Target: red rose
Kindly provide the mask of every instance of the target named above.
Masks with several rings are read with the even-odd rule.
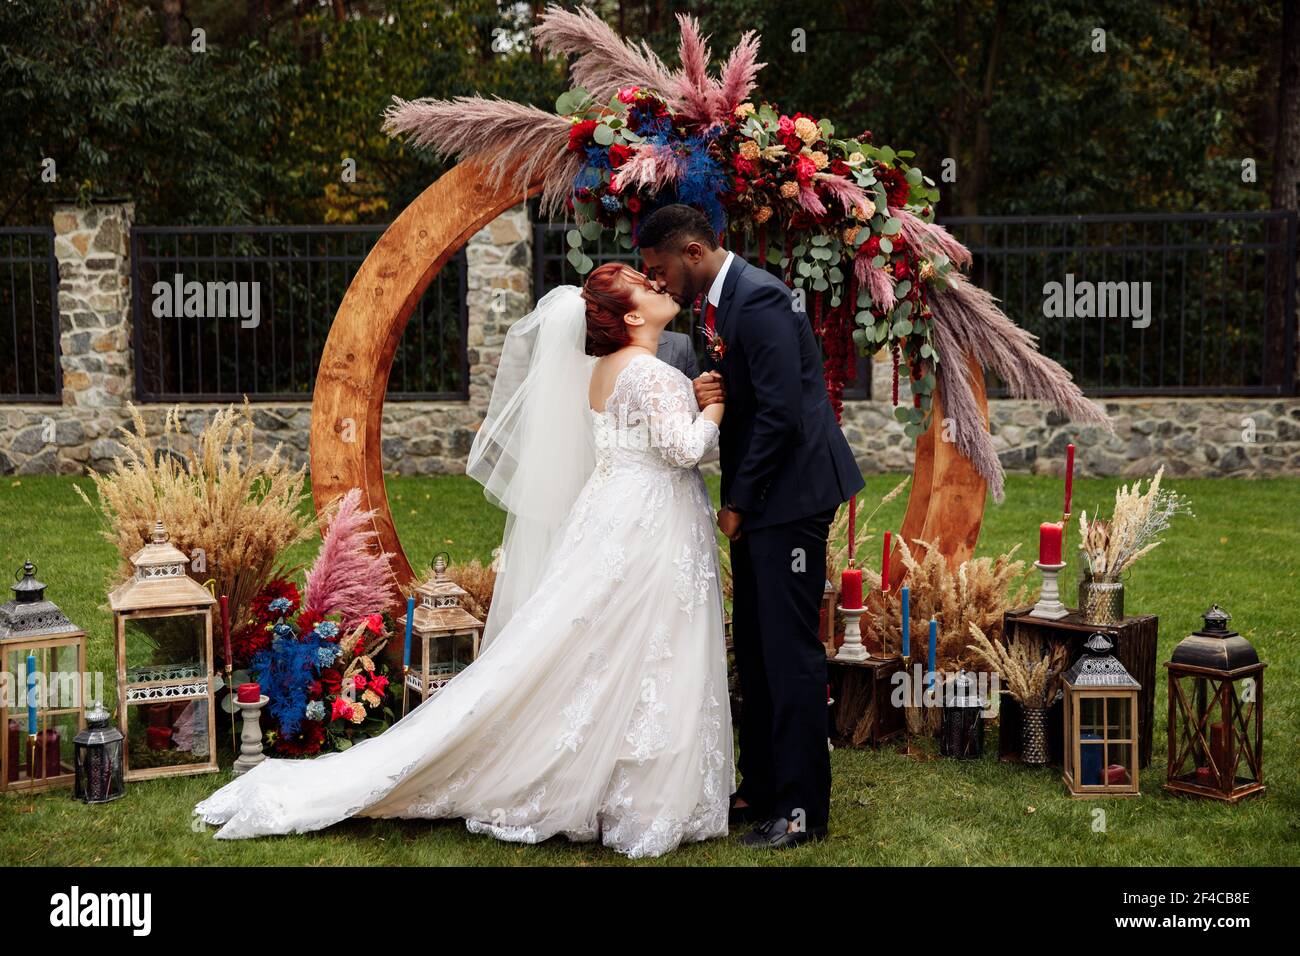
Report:
[[[836,159],[831,161],[828,167],[829,172],[836,175],[845,176],[849,175],[850,169],[846,162],[841,159]]]
[[[804,156],[800,156],[796,161],[795,166],[795,170],[797,177],[801,183],[809,182],[813,177],[817,170],[816,164],[811,158]]]
[[[626,144],[616,143],[609,147],[609,157],[612,168],[618,168],[625,164],[631,156],[631,149]]]
[[[893,269],[894,278],[900,280],[908,277],[910,270],[906,259],[900,258],[894,262]]]
[[[569,132],[568,150],[577,152],[582,150],[591,138],[597,125],[596,120],[583,120],[573,124]]]
[[[642,207],[642,205],[638,197],[634,196],[628,196],[625,200],[625,205],[629,212],[638,214]]]
[[[797,156],[803,148],[803,141],[795,134],[792,132],[788,134],[779,136],[781,142],[787,153],[793,156]]]
[[[873,234],[861,244],[864,250],[863,255],[871,259],[880,254],[880,240],[878,236]]]
[[[330,695],[334,695],[338,693],[341,687],[342,675],[337,668],[331,667],[322,670],[320,676],[320,683],[326,694]]]

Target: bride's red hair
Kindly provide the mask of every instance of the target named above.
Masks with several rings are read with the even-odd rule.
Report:
[[[610,262],[599,266],[592,271],[585,282],[581,293],[586,303],[586,322],[587,330],[585,350],[588,355],[603,356],[617,351],[630,343],[630,335],[623,317],[635,309],[633,293],[636,284],[632,270],[622,263]]]

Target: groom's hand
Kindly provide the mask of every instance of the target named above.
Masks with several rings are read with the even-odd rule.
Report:
[[[718,527],[729,540],[735,541],[741,536],[740,527],[742,520],[742,515],[724,506],[717,514]]]
[[[725,402],[726,390],[724,380],[719,372],[705,372],[693,381],[693,386],[697,402],[701,410],[711,404]]]

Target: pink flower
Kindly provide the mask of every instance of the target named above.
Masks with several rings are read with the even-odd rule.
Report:
[[[621,88],[617,92],[617,97],[619,101],[628,104],[633,103],[639,90],[638,86],[630,86]]]
[[[364,691],[367,686],[367,679],[364,674],[357,673],[353,678],[353,683],[355,690],[359,693]]]
[[[813,177],[817,170],[814,160],[809,157],[800,155],[796,161],[795,166],[797,178],[805,182]]]
[[[342,718],[345,719],[351,719],[353,711],[352,703],[340,696],[334,699],[332,705],[331,720]]]
[[[782,115],[779,119],[778,124],[778,134],[783,137],[794,133],[794,122],[790,117]]]

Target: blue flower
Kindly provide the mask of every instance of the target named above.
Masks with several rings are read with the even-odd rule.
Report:
[[[319,623],[315,626],[316,633],[323,638],[330,638],[337,637],[339,633],[339,625],[335,622],[326,620]]]
[[[320,721],[324,719],[325,714],[324,703],[319,700],[313,700],[308,703],[305,710],[305,715],[306,719],[314,721]]]
[[[337,644],[322,644],[317,651],[317,660],[320,667],[329,667],[339,655],[340,649]]]
[[[269,602],[268,607],[272,612],[283,613],[288,612],[292,606],[292,602],[287,598],[283,597],[279,597]]]
[[[608,212],[613,213],[617,212],[621,208],[621,204],[618,198],[613,195],[607,194],[601,197],[601,206]]]

